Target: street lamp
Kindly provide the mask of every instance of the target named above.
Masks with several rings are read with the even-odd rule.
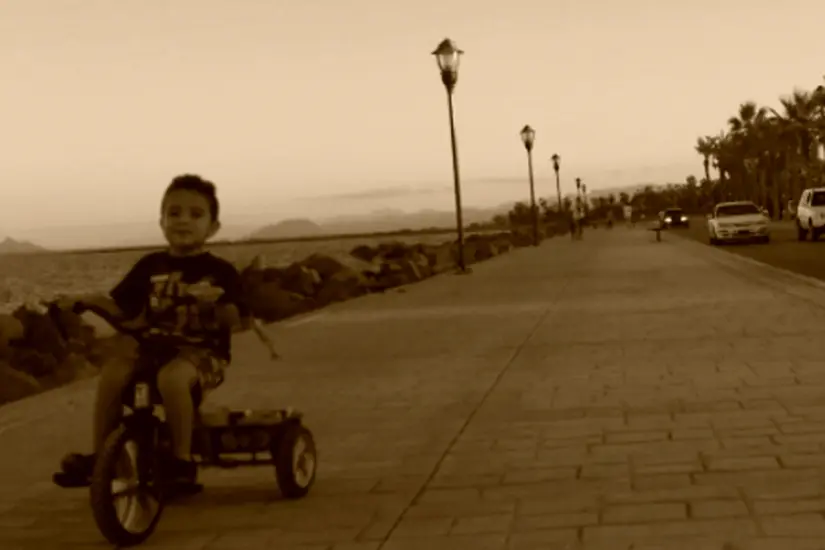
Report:
[[[538,218],[535,200],[534,183],[532,157],[532,153],[535,137],[535,130],[526,124],[521,130],[520,135],[527,152],[530,190],[531,210],[531,217],[532,221],[534,246],[539,246],[538,222]]]
[[[556,181],[557,194],[558,208],[559,216],[562,212],[562,201],[560,193],[560,180],[559,176],[560,166],[560,157],[558,154],[554,154],[551,158],[553,164],[553,168],[555,173]]]
[[[457,261],[460,272],[467,273],[464,255],[464,238],[459,173],[453,103],[452,98],[455,85],[457,81],[457,73],[463,51],[457,48],[452,40],[445,38],[432,53],[436,58],[443,83],[447,92],[450,128],[456,212],[458,257]]]

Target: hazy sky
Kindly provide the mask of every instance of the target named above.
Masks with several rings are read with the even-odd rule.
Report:
[[[822,0],[771,2],[728,0],[680,2],[593,0],[0,0],[0,232],[14,235],[31,227],[155,219],[160,193],[172,176],[182,172],[197,172],[217,182],[227,221],[368,211],[386,206],[452,208],[452,180],[446,98],[431,51],[446,36],[465,50],[455,97],[458,138],[465,204],[486,205],[526,197],[526,159],[517,133],[526,122],[536,127],[536,182],[540,196],[555,193],[549,158],[555,151],[562,156],[563,185],[570,189],[573,177],[582,176],[591,188],[659,179],[679,180],[702,169],[693,147],[697,135],[717,132],[743,99],[776,104],[778,95],[820,84],[825,67],[822,38],[825,4]]]

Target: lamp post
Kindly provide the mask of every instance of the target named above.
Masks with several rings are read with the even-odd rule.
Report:
[[[562,213],[562,201],[560,191],[560,179],[559,175],[560,167],[560,157],[558,154],[554,154],[551,158],[553,164],[553,168],[555,173],[557,193],[558,209],[559,215],[563,214]]]
[[[450,128],[456,212],[458,257],[457,258],[458,268],[461,273],[467,273],[464,255],[464,237],[461,200],[459,166],[458,162],[453,103],[453,93],[457,79],[457,73],[463,51],[457,48],[452,40],[445,38],[432,53],[436,58],[443,83],[447,92]]]
[[[535,200],[534,181],[532,158],[532,153],[535,137],[535,130],[526,124],[521,130],[520,135],[527,152],[530,190],[531,212],[531,217],[533,233],[533,241],[534,246],[539,246],[538,218]]]

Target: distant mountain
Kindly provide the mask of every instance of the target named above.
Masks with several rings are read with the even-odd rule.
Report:
[[[47,249],[26,241],[17,241],[7,236],[3,241],[0,241],[0,254],[23,254],[43,252]]]
[[[272,225],[268,225],[254,232],[247,237],[250,239],[274,239],[315,236],[324,234],[325,232],[321,226],[307,219],[287,219]]]
[[[286,220],[260,229],[249,235],[249,239],[272,239],[324,235],[358,234],[434,228],[449,228],[454,226],[456,222],[455,212],[426,209],[411,213],[393,209],[383,209],[364,215],[350,215],[324,219],[317,223],[306,220]],[[463,221],[465,225],[489,221],[496,215],[508,212],[513,207],[510,203],[492,208],[463,208]]]

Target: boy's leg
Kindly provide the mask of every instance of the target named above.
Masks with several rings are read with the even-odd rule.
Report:
[[[93,430],[93,451],[96,455],[102,448],[108,435],[118,427],[122,414],[122,396],[125,389],[132,377],[134,370],[134,363],[127,359],[119,358],[106,362],[101,370],[98,382],[94,407]]]
[[[97,455],[100,451],[110,433],[118,426],[122,413],[122,399],[123,392],[130,381],[134,370],[134,361],[128,358],[118,357],[108,361],[103,365],[98,381],[93,413],[92,429],[93,433],[92,454],[71,453],[63,459],[62,466],[64,473],[87,480],[91,477]]]
[[[194,406],[191,393],[194,385],[198,383],[198,373],[196,365],[186,356],[179,356],[162,368],[158,374],[157,381],[158,389],[161,395],[168,425],[172,436],[173,452],[176,458],[187,461],[191,460],[191,443],[194,418]]]
[[[199,383],[204,391],[211,390],[223,381],[223,364],[218,361],[206,350],[188,348],[182,350],[176,358],[161,369],[157,381],[171,434],[175,462],[172,466],[172,476],[177,483],[194,483],[196,476],[196,469],[191,456],[192,438],[195,414],[195,405],[192,399],[192,389]]]

